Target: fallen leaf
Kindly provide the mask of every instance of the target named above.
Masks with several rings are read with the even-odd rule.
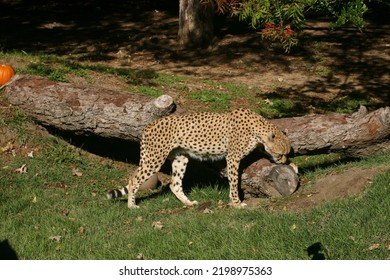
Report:
[[[26,155],[31,158],[33,158],[34,157],[33,152],[33,151],[30,152]]]
[[[368,250],[372,251],[370,250],[375,250],[380,248],[380,244],[378,243],[374,243],[370,245],[368,249]]]
[[[10,151],[14,150],[14,146],[13,143],[9,142],[5,145],[5,146],[1,148],[1,150],[4,154],[6,152],[12,152]]]
[[[164,226],[163,225],[160,221],[156,221],[152,223],[152,227],[155,229],[160,230],[162,230]]]
[[[81,226],[79,228],[79,234],[84,234],[85,232],[85,227]]]
[[[19,174],[27,173],[27,169],[26,164],[24,164],[19,168],[15,169],[15,171],[21,173]]]
[[[205,208],[202,213],[205,214],[212,214],[213,212],[211,209],[207,208]]]
[[[137,216],[135,220],[138,222],[142,222],[143,221],[143,217],[141,216]]]
[[[73,168],[72,171],[72,175],[78,177],[80,177],[84,174],[77,169],[78,168]]]
[[[139,253],[136,257],[138,260],[144,260],[144,256],[143,253]]]
[[[189,246],[193,245],[193,241],[189,241],[188,244]]]
[[[390,250],[390,241],[388,241],[387,248],[389,252]]]
[[[266,98],[265,100],[264,98],[264,102],[269,105],[272,106],[273,104],[273,103],[270,99]]]
[[[35,195],[32,200],[32,203],[37,203],[37,199]]]
[[[62,215],[67,216],[69,215],[69,210],[65,209],[63,210],[62,211]]]
[[[227,205],[221,200],[218,200],[217,205],[218,208],[223,208]]]
[[[60,240],[61,242],[62,236],[56,235],[58,236],[51,236],[50,235],[49,240],[58,242],[59,244]]]
[[[290,227],[290,228],[292,231],[296,230],[297,227],[296,224],[292,224]]]

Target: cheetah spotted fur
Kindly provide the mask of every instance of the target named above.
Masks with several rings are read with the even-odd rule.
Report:
[[[276,127],[261,116],[247,109],[237,109],[231,112],[220,114],[210,112],[171,116],[159,119],[146,126],[143,132],[141,143],[140,163],[135,175],[130,178],[127,186],[120,190],[113,190],[107,193],[108,199],[120,197],[128,193],[128,208],[137,208],[135,196],[140,186],[152,176],[158,172],[167,158],[172,161],[172,177],[170,189],[181,202],[188,206],[196,205],[198,201],[190,201],[183,191],[182,183],[189,157],[201,160],[218,160],[226,158],[228,179],[230,188],[230,199],[233,206],[238,208],[246,206],[240,200],[238,192],[239,176],[239,165],[241,160],[258,146],[262,145],[266,151],[276,163],[285,163],[290,152],[290,144],[287,136]]]

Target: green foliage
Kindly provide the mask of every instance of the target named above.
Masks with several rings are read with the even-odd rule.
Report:
[[[256,29],[262,28],[262,38],[274,42],[280,43],[287,53],[298,43],[296,35],[304,26],[305,14],[313,11],[331,15],[335,20],[330,27],[335,28],[344,25],[349,22],[361,29],[364,25],[363,14],[367,11],[367,7],[364,3],[364,0],[352,0],[346,1],[324,0],[320,1],[316,0],[246,0],[240,1],[241,5],[235,10],[241,20],[249,22],[250,26]]]
[[[363,0],[358,0],[354,1],[349,1],[343,5],[338,5],[337,8],[332,11],[334,16],[338,19],[335,22],[331,24],[331,27],[339,27],[346,24],[346,23],[350,22],[356,26],[356,27],[360,28],[364,27],[364,21],[363,16],[364,14],[368,9]]]

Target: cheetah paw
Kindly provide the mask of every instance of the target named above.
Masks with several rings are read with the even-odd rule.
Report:
[[[190,201],[186,203],[185,204],[186,207],[191,207],[195,206],[199,204],[198,201]]]
[[[133,204],[132,205],[128,205],[128,208],[131,209],[137,209],[141,208],[137,205]]]
[[[230,205],[234,208],[239,209],[247,208],[247,204],[243,202],[239,203],[232,203],[228,205]]]

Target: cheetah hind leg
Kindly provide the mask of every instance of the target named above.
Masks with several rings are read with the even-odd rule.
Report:
[[[128,192],[128,208],[140,208],[138,207],[140,206],[136,205],[135,196],[141,185],[157,172],[150,170],[143,170],[141,166],[138,169],[135,176],[130,177],[128,185],[124,187],[127,188]]]
[[[182,182],[186,170],[187,164],[189,160],[186,156],[180,155],[181,156],[176,156],[172,162],[172,180],[170,185],[170,189],[181,202],[187,206],[193,206],[198,204],[198,202],[196,201],[190,201],[186,195],[184,194],[182,186]]]

